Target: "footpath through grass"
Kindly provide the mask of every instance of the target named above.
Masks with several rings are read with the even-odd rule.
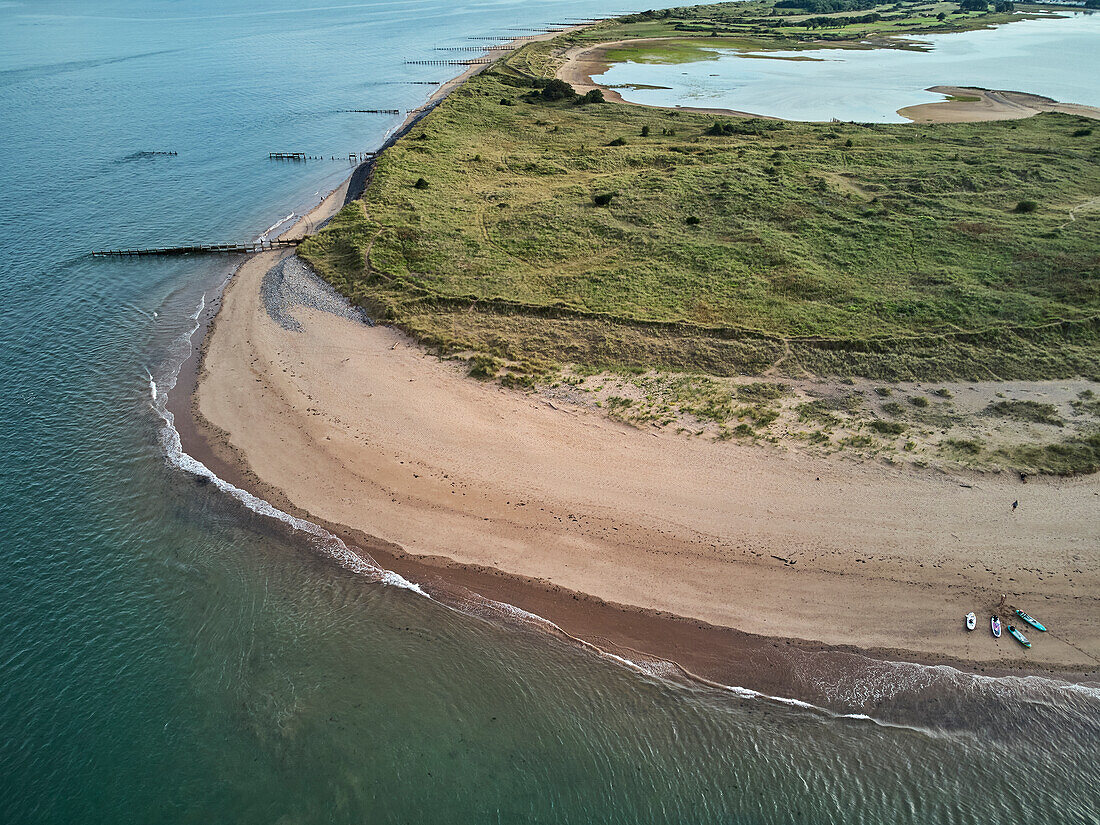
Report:
[[[588,369],[649,368],[698,371],[718,375],[777,373],[905,379],[1051,378],[1078,375],[1100,380],[1100,209],[1100,123],[1063,114],[983,124],[906,125],[810,124],[735,119],[622,104],[548,100],[539,92],[572,39],[529,47],[466,83],[381,157],[362,201],[347,206],[326,230],[300,246],[300,254],[350,299],[443,352],[478,353],[481,372],[523,378],[570,363]],[[646,26],[632,22],[583,35],[611,39]]]

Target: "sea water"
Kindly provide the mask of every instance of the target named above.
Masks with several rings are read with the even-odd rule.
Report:
[[[1049,18],[1022,21],[990,29],[947,34],[912,35],[908,38],[924,50],[827,48],[777,52],[718,49],[700,52],[705,59],[689,63],[664,64],[629,61],[613,65],[596,80],[603,85],[615,86],[627,101],[651,105],[720,108],[803,121],[908,122],[896,110],[907,106],[942,101],[946,96],[926,91],[931,86],[966,86],[1025,92],[1063,101],[1100,107],[1100,13],[1073,13]],[[666,88],[636,88],[632,85]]]
[[[829,711],[728,688],[679,686],[655,671],[564,644],[497,610],[456,611],[367,566],[343,563],[339,544],[318,529],[281,520],[277,512],[215,481],[178,453],[162,407],[203,307],[214,298],[232,263],[221,259],[91,259],[96,248],[255,238],[285,216],[306,210],[350,171],[347,154],[376,148],[400,118],[340,112],[352,108],[413,108],[432,90],[407,81],[444,80],[454,67],[408,66],[478,36],[625,9],[596,2],[148,2],[144,1],[0,3],[0,273],[0,536],[0,821],[5,823],[792,822],[1097,822],[1100,696],[1095,689],[1040,679],[987,679],[943,668],[864,662],[855,670],[805,657]],[[282,150],[326,159],[291,164],[266,159]]]

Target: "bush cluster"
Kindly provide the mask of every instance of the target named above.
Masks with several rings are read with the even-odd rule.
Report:
[[[766,132],[778,130],[784,128],[782,121],[771,121],[758,118],[750,118],[736,122],[715,122],[704,133],[709,136],[761,135]]]
[[[539,91],[532,92],[524,97],[529,102],[537,102],[544,101],[548,102],[571,101],[576,105],[582,105],[606,102],[603,93],[600,89],[592,89],[584,95],[578,95],[573,87],[568,82],[555,78],[538,84]]]

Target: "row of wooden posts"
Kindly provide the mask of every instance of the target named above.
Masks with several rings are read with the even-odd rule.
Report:
[[[278,239],[272,240],[262,239],[256,241],[241,243],[197,244],[169,247],[136,248],[109,250],[98,250],[91,253],[92,257],[104,257],[108,256],[123,257],[148,256],[163,256],[193,254],[249,254],[296,246],[300,241],[296,239]]]
[[[97,250],[90,253],[94,257],[128,257],[165,256],[195,254],[251,254],[276,249],[293,247],[300,243],[299,239],[261,239],[244,243],[192,244],[177,246]],[[435,60],[417,60],[405,61],[406,65],[466,66],[491,64],[495,58],[483,58],[467,61]],[[300,162],[325,159],[323,155],[316,156],[303,152],[269,152],[269,160],[284,160]],[[489,45],[491,46],[439,47],[436,51],[509,51],[515,48],[511,45]],[[373,157],[377,153],[367,151],[347,154],[350,163],[361,163]],[[341,111],[358,113],[401,114],[399,109],[350,109]],[[561,28],[545,28],[541,29],[505,29],[509,31],[535,33],[548,33],[561,30]],[[486,41],[512,41],[516,36],[488,36],[468,39]],[[405,81],[410,84],[427,85],[441,85],[434,81]],[[176,156],[177,152],[155,152],[151,154]],[[552,24],[556,27],[567,27],[575,24]],[[336,156],[330,156],[329,160],[336,160]]]
[[[300,162],[310,160],[323,160],[327,159],[323,155],[315,156],[302,152],[273,152],[269,154],[269,160],[286,160]],[[347,157],[350,163],[361,163],[373,157],[376,153],[372,151],[350,152]],[[343,156],[339,157],[332,155],[327,160],[342,160]]]
[[[439,47],[434,48],[435,51],[445,51],[449,52],[460,51],[477,51],[481,52],[496,51],[512,51],[516,47],[509,45],[496,45],[490,46],[482,45],[480,46]]]
[[[405,61],[405,65],[419,65],[442,66],[460,66],[487,65],[495,61],[492,59],[479,59],[475,60],[464,61],[448,60],[413,60]]]

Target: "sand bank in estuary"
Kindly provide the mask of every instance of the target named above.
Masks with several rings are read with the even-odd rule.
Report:
[[[570,84],[580,94],[585,94],[594,89],[601,89],[607,99],[619,102],[626,102],[615,90],[599,85],[592,80],[593,75],[601,75],[611,66],[606,57],[608,51],[634,41],[615,41],[600,44],[575,46],[566,51],[563,56],[563,62],[556,71],[556,77]]]
[[[1096,119],[1100,119],[1100,108],[1081,104],[1059,102],[1047,97],[1021,92],[954,86],[932,86],[927,91],[950,96],[948,100],[909,106],[896,110],[899,115],[917,123],[951,123],[1022,119],[1044,112],[1058,112]],[[556,72],[557,77],[568,82],[582,95],[592,89],[601,89],[608,100],[640,105],[624,99],[615,89],[598,84],[592,77],[604,74],[610,66],[607,56],[610,51],[626,46],[657,42],[676,38],[658,38],[649,40],[625,40],[573,47],[563,55],[563,62]],[[769,117],[730,109],[712,108],[691,108],[690,110],[731,116],[754,117]]]
[[[611,64],[606,58],[608,52],[627,45],[635,46],[675,38],[653,38],[624,40],[588,45],[575,46],[566,51],[562,57],[563,61],[555,73],[556,78],[566,81],[581,95],[595,89],[602,90],[606,100],[651,108],[666,108],[664,107],[652,107],[626,100],[613,88],[596,83],[592,78],[606,72]],[[768,119],[776,119],[769,116],[720,108],[676,107],[690,111],[740,117],[760,117]]]
[[[236,468],[249,487],[294,511],[440,567],[494,571],[626,605],[754,633],[1003,667],[1026,665],[1094,670],[1100,656],[1100,478],[1030,480],[1026,485],[1008,474],[965,477],[802,456],[633,428],[581,409],[477,381],[422,351],[396,332],[299,302],[290,324],[261,297],[270,262],[261,255],[243,266],[230,286],[207,343],[193,404],[214,455]],[[968,609],[987,616],[1002,594],[1052,627],[1026,652],[1007,637],[995,643],[984,629],[968,635],[961,626]]]
[[[1021,92],[993,90],[970,87],[946,86],[932,86],[927,91],[950,96],[948,100],[906,107],[898,110],[898,114],[918,123],[951,123],[1019,119],[1030,117],[1043,112],[1058,112],[1100,119],[1100,108],[1072,103],[1061,103],[1050,98]]]

